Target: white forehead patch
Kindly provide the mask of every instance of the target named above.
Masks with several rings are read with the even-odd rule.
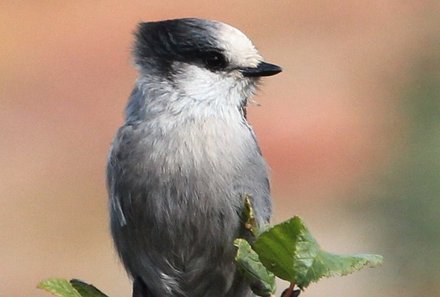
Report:
[[[259,54],[252,42],[251,42],[247,36],[237,29],[229,25],[223,23],[219,23],[218,38],[220,45],[218,45],[224,49],[224,53],[227,59],[235,65],[242,67],[256,67],[263,59]]]

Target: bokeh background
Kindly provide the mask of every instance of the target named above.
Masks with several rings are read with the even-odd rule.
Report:
[[[107,226],[107,201],[104,178],[106,155],[114,133],[122,121],[122,113],[136,76],[130,57],[133,30],[138,22],[190,16],[220,20],[238,27],[252,39],[267,60],[283,66],[283,74],[266,79],[256,99],[260,104],[249,107],[249,117],[271,169],[276,222],[295,215],[302,216],[325,249],[339,253],[370,252],[384,254],[386,263],[380,268],[367,270],[345,277],[324,280],[306,290],[303,296],[385,296],[389,297],[440,296],[440,1],[378,1],[121,1],[0,1],[0,296],[49,296],[35,287],[40,280],[50,277],[80,278],[93,283],[113,297],[130,296],[130,283],[113,250]]]

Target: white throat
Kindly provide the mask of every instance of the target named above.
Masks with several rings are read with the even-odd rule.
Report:
[[[154,116],[161,115],[159,114],[174,116],[178,118],[187,118],[230,117],[242,118],[236,114],[241,112],[241,108],[246,105],[248,100],[253,94],[256,88],[256,82],[239,76],[241,74],[229,73],[225,74],[215,73],[205,69],[189,64],[175,66],[185,70],[173,75],[172,82],[164,79],[159,81],[154,76],[144,75],[137,81],[137,86],[142,92],[146,112]]]

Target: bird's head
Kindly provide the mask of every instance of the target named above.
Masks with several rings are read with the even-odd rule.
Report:
[[[249,39],[238,29],[220,22],[191,18],[153,22],[141,23],[138,27],[134,49],[135,62],[142,77],[156,82],[163,86],[165,85],[175,91],[182,97],[189,98],[195,102],[202,102],[212,105],[233,105],[245,106],[248,98],[254,91],[260,77],[274,75],[281,72],[281,67],[265,62]]]

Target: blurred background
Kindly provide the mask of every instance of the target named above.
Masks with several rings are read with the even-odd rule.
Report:
[[[284,66],[283,74],[266,79],[256,99],[261,106],[250,106],[249,117],[270,166],[275,210],[275,223],[299,214],[326,250],[341,253],[373,252],[385,255],[385,264],[377,269],[369,269],[341,278],[326,279],[309,287],[303,296],[385,296],[389,297],[440,296],[440,1],[434,1],[205,1],[0,1],[0,296],[50,296],[34,287],[40,280],[50,277],[79,278],[94,284],[113,297],[131,296],[130,283],[114,252],[108,230],[107,203],[104,174],[107,152],[116,129],[122,122],[122,113],[136,76],[130,57],[133,30],[138,22],[191,16],[224,21],[242,30],[252,39],[266,60]]]

